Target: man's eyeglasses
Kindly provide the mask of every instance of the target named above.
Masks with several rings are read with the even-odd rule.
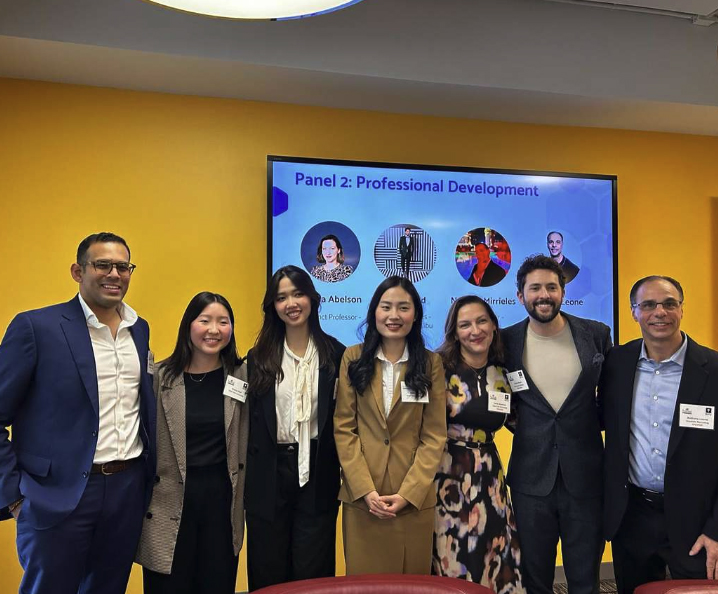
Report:
[[[647,312],[654,311],[659,305],[662,306],[665,311],[676,311],[681,305],[683,301],[676,300],[671,298],[672,299],[667,299],[662,302],[658,302],[653,300],[647,300],[637,303],[632,304],[632,308],[637,308],[643,312]]]
[[[136,265],[128,262],[113,262],[109,260],[98,260],[94,261],[87,261],[83,264],[91,264],[96,271],[105,274],[110,274],[114,266],[120,276],[130,276],[136,268]]]

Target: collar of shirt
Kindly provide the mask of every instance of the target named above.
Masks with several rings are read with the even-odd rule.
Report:
[[[684,365],[687,348],[687,342],[686,335],[682,332],[682,336],[683,340],[681,345],[677,351],[672,356],[665,360],[661,361],[654,361],[655,363],[660,364],[674,363],[682,368]],[[645,341],[642,341],[639,361],[643,360],[648,361],[653,361],[648,355],[645,346]]]
[[[399,360],[394,363],[390,362],[386,357],[383,352],[381,345],[378,348],[374,357],[377,358],[381,361],[387,363],[391,365],[395,365],[404,362],[408,361],[409,356],[408,349],[408,345],[405,344],[404,350]]]
[[[138,321],[138,315],[130,306],[123,302],[121,302],[118,308],[118,312],[122,320],[120,324],[119,329],[132,326]],[[80,294],[78,293],[78,299],[86,319],[88,326],[91,326],[95,328],[100,328],[104,326],[98,319],[96,315],[89,307]]]

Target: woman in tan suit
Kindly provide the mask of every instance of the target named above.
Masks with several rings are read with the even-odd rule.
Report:
[[[420,298],[411,281],[394,275],[381,283],[371,299],[365,324],[366,333],[364,342],[347,349],[341,365],[334,422],[336,445],[342,469],[343,482],[339,495],[343,505],[343,529],[347,574],[378,573],[404,573],[429,574],[431,566],[433,522],[436,495],[433,482],[446,439],[444,372],[439,356],[426,350],[421,335],[423,312]]]
[[[235,591],[238,557],[243,538],[244,522],[243,500],[244,476],[248,438],[248,415],[246,411],[246,369],[236,352],[233,311],[227,300],[219,294],[202,291],[191,300],[181,320],[176,346],[171,356],[159,364],[154,376],[154,387],[157,400],[157,437],[158,465],[152,499],[144,521],[142,535],[136,560],[143,566],[144,592],[151,594],[229,594]]]

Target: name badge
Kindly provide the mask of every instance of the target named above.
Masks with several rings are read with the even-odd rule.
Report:
[[[415,391],[406,386],[405,382],[403,380],[401,383],[401,401],[409,403],[429,403],[429,399],[428,392],[424,392],[421,396],[417,397]]]
[[[680,410],[679,423],[680,427],[700,429],[710,430],[714,430],[714,412],[715,407],[696,404],[679,404]]]
[[[510,414],[511,404],[511,394],[502,392],[488,390],[488,411],[505,414]]]
[[[223,395],[228,396],[240,402],[245,403],[247,395],[248,383],[242,380],[229,375],[228,375],[226,379]]]
[[[154,375],[155,368],[154,357],[152,351],[148,351],[147,362],[147,373],[150,375]]]
[[[512,392],[524,391],[529,389],[529,387],[522,370],[515,371],[507,373],[507,378],[511,387]]]

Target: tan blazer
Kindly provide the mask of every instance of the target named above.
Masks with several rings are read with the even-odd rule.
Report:
[[[347,365],[360,356],[361,344],[348,348],[342,360],[338,384],[334,422],[336,447],[342,468],[343,483],[339,493],[339,500],[366,507],[362,498],[375,489],[382,495],[398,493],[411,504],[405,510],[420,510],[433,507],[437,501],[433,482],[446,440],[446,404],[444,370],[439,355],[428,352],[429,375],[432,383],[428,404],[401,401],[401,386],[404,376],[403,370],[395,390],[389,416],[385,416],[383,399],[381,362],[376,360],[373,381],[362,396],[350,384]]]
[[[170,574],[182,512],[186,474],[186,403],[184,382],[182,374],[169,385],[165,380],[161,363],[154,377],[154,388],[157,401],[157,474],[148,512],[145,517],[136,562],[149,569],[164,574]],[[246,404],[225,395],[224,400],[224,414],[228,470],[232,488],[232,520],[234,554],[238,555],[242,545],[244,530],[244,490],[249,421]],[[231,375],[246,381],[246,365],[237,366]]]

